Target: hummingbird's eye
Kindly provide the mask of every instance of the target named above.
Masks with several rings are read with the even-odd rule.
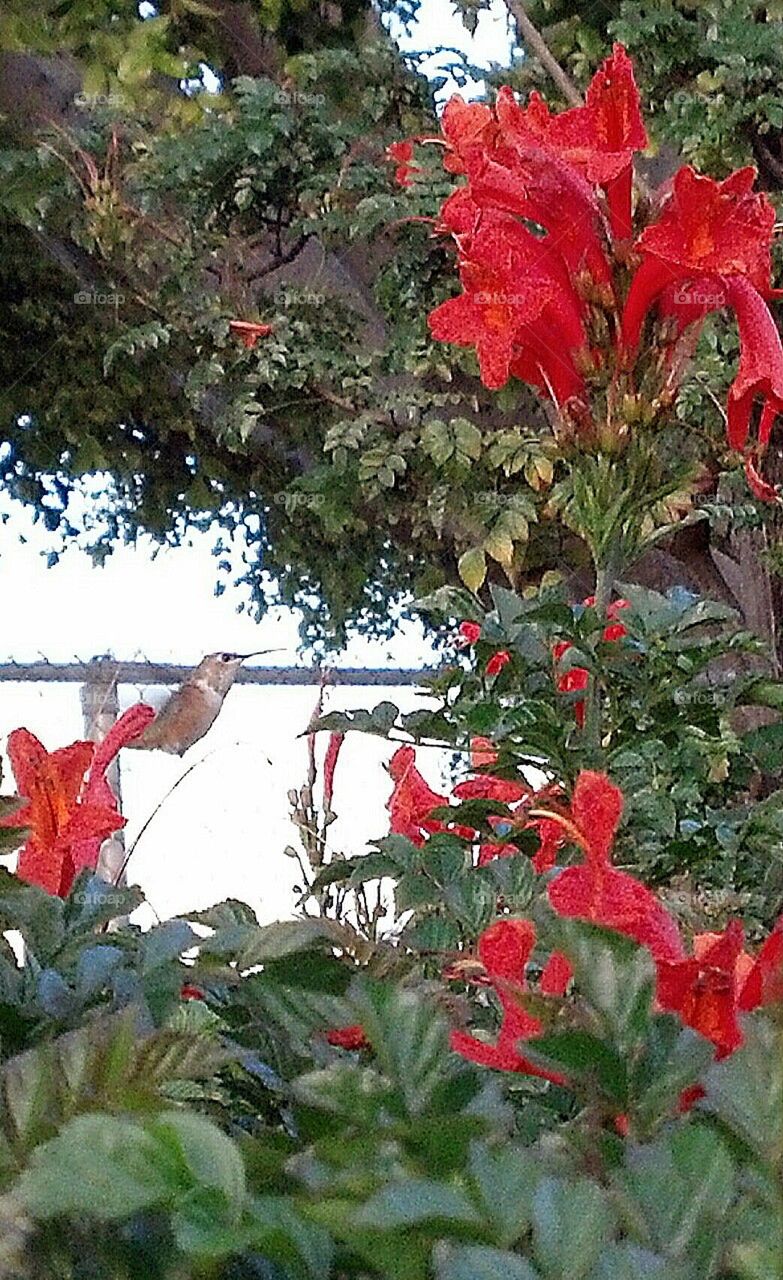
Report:
[[[230,653],[225,652],[220,655],[220,660],[225,663],[229,663],[234,659],[235,655]]]

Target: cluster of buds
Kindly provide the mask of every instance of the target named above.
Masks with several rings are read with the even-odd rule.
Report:
[[[783,348],[767,303],[782,292],[772,289],[770,253],[776,214],[766,195],[752,191],[756,171],[746,167],[720,182],[685,166],[650,199],[634,201],[634,155],[649,145],[630,59],[622,45],[616,45],[589,85],[584,106],[553,114],[535,91],[523,107],[508,86],[500,89],[493,107],[453,96],[442,113],[444,168],[467,179],[445,199],[436,226],[455,242],[463,293],[439,305],[428,318],[434,338],[476,350],[483,384],[499,389],[513,376],[531,385],[550,404],[553,427],[560,440],[606,451],[621,449],[632,431],[662,423],[675,400],[707,314],[730,307],[737,317],[741,348],[739,370],[729,392],[726,412],[729,444],[744,454],[748,481],[759,499],[776,500],[777,490],[759,475],[759,462],[783,403]],[[415,170],[412,147],[396,157],[408,184]]]

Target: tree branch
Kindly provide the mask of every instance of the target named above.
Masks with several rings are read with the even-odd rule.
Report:
[[[514,19],[523,42],[535,55],[568,102],[576,108],[584,105],[583,98],[576,86],[548,48],[544,39],[527,14],[522,0],[505,0],[506,6]]]

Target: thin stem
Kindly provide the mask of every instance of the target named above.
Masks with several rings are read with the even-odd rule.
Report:
[[[602,746],[602,723],[603,701],[599,681],[594,673],[590,680],[586,709],[585,729],[588,747],[596,758],[600,757]],[[595,601],[594,607],[601,621],[606,617],[608,607],[611,601],[615,578],[615,560],[611,554],[603,564],[596,564]]]

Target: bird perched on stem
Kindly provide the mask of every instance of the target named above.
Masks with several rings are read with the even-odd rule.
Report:
[[[234,682],[243,662],[251,657],[280,651],[274,649],[245,654],[223,652],[207,655],[170,696],[154,719],[140,737],[128,744],[129,748],[139,750],[158,750],[181,756],[207,733],[219,714],[226,696]]]

